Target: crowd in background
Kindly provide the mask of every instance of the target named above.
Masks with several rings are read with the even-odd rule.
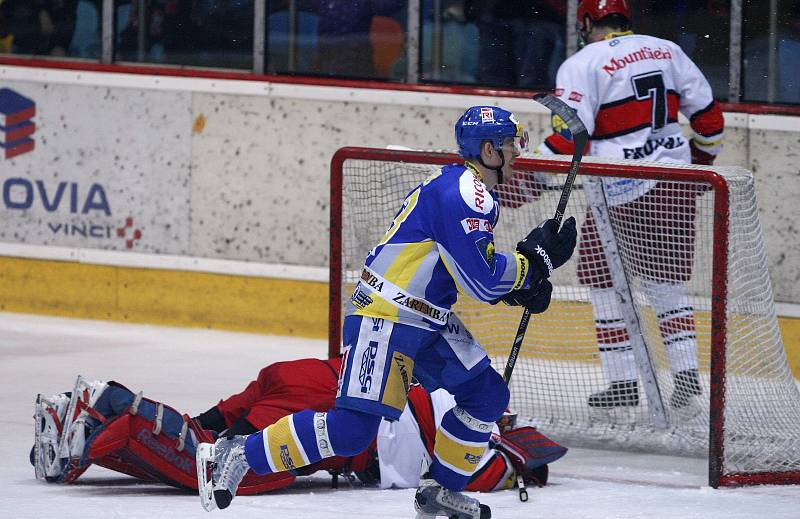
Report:
[[[554,87],[556,70],[566,56],[567,17],[565,0],[439,0],[440,12],[434,12],[434,0],[421,0],[420,80],[514,88],[541,89]],[[407,0],[266,0],[266,72],[383,79],[403,81],[406,73],[404,45],[407,22]],[[253,68],[254,0],[114,0],[114,57],[116,61],[243,69]],[[102,0],[0,0],[0,53],[99,59],[101,52],[101,22]],[[765,80],[770,73],[778,77],[772,99],[777,102],[800,103],[800,0],[778,0],[775,17],[758,0],[743,0],[743,32],[742,59],[744,100],[766,101]],[[633,0],[635,31],[675,40],[702,69],[720,99],[725,99],[729,88],[730,2],[726,0]]]

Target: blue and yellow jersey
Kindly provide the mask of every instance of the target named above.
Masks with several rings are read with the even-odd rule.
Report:
[[[493,229],[499,217],[499,206],[481,180],[477,171],[468,166],[450,165],[444,167],[413,190],[407,197],[382,239],[368,254],[361,276],[346,310],[346,314],[381,318],[422,328],[437,329],[444,327],[459,292],[484,302],[494,302],[512,290],[527,287],[530,279],[528,261],[519,254],[494,251]]]

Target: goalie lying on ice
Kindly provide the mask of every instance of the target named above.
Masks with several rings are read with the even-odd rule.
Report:
[[[161,482],[178,487],[197,489],[195,462],[196,445],[201,442],[213,442],[220,435],[246,434],[259,430],[300,409],[311,408],[321,412],[333,407],[341,358],[327,360],[309,359],[274,363],[262,369],[257,378],[241,392],[221,401],[194,419],[164,404],[133,393],[117,382],[88,381],[79,376],[73,391],[47,397],[37,396],[35,413],[35,443],[30,455],[37,476],[53,483],[71,483],[94,464],[147,481]],[[423,460],[431,461],[436,429],[443,416],[454,404],[453,397],[441,389],[429,394],[420,386],[414,385],[410,391],[407,405],[399,420],[382,422],[376,439],[367,450],[353,457],[334,457],[294,472],[263,475],[248,473],[237,490],[240,495],[257,494],[291,485],[297,476],[327,470],[335,474],[355,475],[365,484],[388,488],[411,488],[418,487]],[[513,487],[518,473],[529,483],[541,486],[547,483],[548,464],[564,455],[566,450],[531,427],[514,427],[505,421],[502,431],[496,426],[491,444],[469,484],[467,490],[486,491]]]

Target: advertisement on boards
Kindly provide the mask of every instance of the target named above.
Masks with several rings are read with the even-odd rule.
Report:
[[[179,92],[164,92],[90,86],[3,81],[0,85],[0,242],[167,254],[188,254],[190,241],[190,134],[191,120],[189,95]]]

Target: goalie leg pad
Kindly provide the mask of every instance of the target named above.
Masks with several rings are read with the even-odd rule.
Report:
[[[196,489],[195,453],[198,442],[214,442],[213,432],[204,430],[198,422],[168,406],[134,393],[116,382],[92,382],[79,377],[73,391],[50,397],[38,396],[35,411],[35,440],[31,458],[37,477],[44,477],[49,482],[72,483],[93,463],[146,481],[158,481],[174,486]],[[258,494],[290,485],[296,479],[290,473],[262,476],[247,474],[238,489],[238,494]],[[68,452],[67,456],[60,456],[58,452]]]
[[[47,397],[40,394],[36,398],[34,417],[34,433],[35,433],[32,462],[35,469],[35,478],[40,479],[44,478],[49,481],[58,477],[61,471],[61,459],[59,455],[59,442],[63,431],[65,419],[71,396],[68,392]]]
[[[47,398],[38,396],[34,414],[35,429],[33,453],[33,462],[37,478],[43,477],[49,482],[68,482],[78,477],[88,467],[81,467],[78,462],[85,449],[86,428],[102,421],[104,417],[93,412],[92,406],[103,393],[108,385],[103,381],[89,381],[78,375],[73,391]]]

